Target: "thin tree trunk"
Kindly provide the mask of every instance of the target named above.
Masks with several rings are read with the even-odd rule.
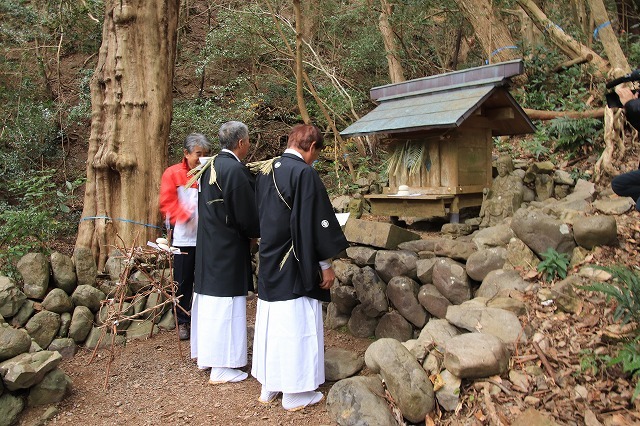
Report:
[[[539,110],[524,108],[525,113],[533,120],[551,120],[557,118],[563,117],[576,119],[583,118],[602,118],[605,113],[605,109],[601,108],[585,111],[551,111]]]
[[[303,122],[307,124],[311,123],[311,120],[307,110],[305,100],[304,102],[303,75],[302,42],[303,33],[302,24],[303,26],[302,18],[300,0],[293,0],[293,4],[296,22],[295,21],[296,29],[296,40],[295,63],[296,89],[296,96],[298,105]]]
[[[598,29],[597,36],[601,41],[614,73],[614,77],[618,77],[631,71],[628,61],[619,45],[618,40],[612,28],[604,5],[602,0],[587,0],[592,15],[594,19],[594,23]]]
[[[298,78],[305,81],[311,93],[314,97],[318,105],[332,129],[336,138],[338,147],[341,153],[346,154],[341,136],[334,123],[323,104],[312,83],[304,69],[300,65],[300,74],[298,74],[298,67],[296,62],[296,81],[298,84]],[[276,16],[273,8],[270,2],[267,0],[267,5],[273,18],[275,24],[283,42],[289,54],[297,59],[300,49],[297,48],[295,53],[293,52]],[[342,157],[344,157],[350,172],[352,179],[355,180],[355,170],[349,157],[347,155]],[[306,105],[303,97],[298,97],[298,101],[301,101],[306,113]],[[304,123],[310,123],[311,121],[307,114],[308,121]],[[294,0],[294,8],[296,3],[299,0]],[[296,35],[300,34],[296,28]],[[298,5],[298,11],[300,10],[299,3]],[[296,41],[300,40],[297,36]]]
[[[392,83],[396,83],[405,81],[404,71],[398,53],[399,51],[394,32],[389,19],[393,12],[393,6],[389,4],[387,0],[380,0],[382,9],[379,19],[379,26],[385,48],[386,55],[389,69],[389,75]]]
[[[87,163],[87,179],[82,217],[79,225],[76,247],[91,247],[98,260],[98,269],[102,271],[109,253],[118,237],[127,246],[142,245],[159,235],[160,218],[158,204],[158,193],[161,176],[167,164],[169,131],[172,111],[172,90],[179,6],[179,0],[159,0],[151,2],[140,0],[107,0],[105,10],[102,40],[98,61],[91,83],[92,120]]]
[[[533,21],[540,30],[548,34],[552,42],[556,46],[571,59],[581,57],[585,57],[591,53],[593,59],[591,62],[596,68],[602,76],[606,76],[609,69],[609,63],[592,50],[578,42],[565,32],[548,18],[532,0],[517,0],[518,3]]]
[[[570,3],[574,21],[576,26],[581,29],[587,38],[587,46],[592,46],[592,37],[590,21],[587,12],[586,7],[585,0],[570,0]]]

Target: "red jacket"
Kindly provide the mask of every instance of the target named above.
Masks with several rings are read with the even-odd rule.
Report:
[[[162,176],[161,181],[159,202],[160,204],[160,210],[165,218],[168,216],[171,224],[174,225],[176,221],[185,222],[191,218],[193,212],[184,209],[178,199],[177,187],[186,185],[190,178],[187,174],[190,169],[185,158],[183,158],[182,162],[171,166],[166,169]],[[192,184],[191,188],[198,188],[198,183],[197,181]]]

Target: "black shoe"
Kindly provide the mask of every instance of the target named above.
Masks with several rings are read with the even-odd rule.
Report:
[[[189,340],[190,338],[190,332],[188,324],[180,324],[178,325],[178,329],[179,339],[182,340]]]

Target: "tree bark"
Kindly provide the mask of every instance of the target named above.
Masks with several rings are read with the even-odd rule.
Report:
[[[605,106],[606,110],[604,124],[604,136],[605,148],[597,162],[595,168],[595,180],[599,181],[603,173],[608,175],[612,175],[615,169],[613,166],[614,161],[620,160],[624,157],[626,150],[624,143],[624,119],[620,110],[614,112]],[[605,7],[602,0],[587,0],[598,31],[597,34],[603,45],[605,51],[612,67],[610,74],[615,78],[632,71],[614,33],[610,23],[606,24],[609,20]]]
[[[295,65],[296,89],[296,96],[298,105],[303,122],[307,124],[312,123],[308,113],[304,99],[303,65],[302,52],[302,48],[303,26],[300,0],[293,0],[293,4],[295,16],[296,38]]]
[[[601,108],[585,111],[551,111],[539,110],[524,108],[525,113],[533,120],[543,120],[541,121],[556,119],[554,118],[564,117],[577,119],[582,118],[602,118],[605,113],[605,109]]]
[[[488,63],[495,63],[519,58],[521,56],[519,50],[514,48],[515,43],[507,27],[503,21],[495,16],[492,5],[491,0],[456,0],[466,19],[470,22],[474,29],[476,36],[480,42],[487,57]]]
[[[385,48],[386,56],[388,64],[391,83],[396,83],[405,81],[404,71],[398,54],[399,50],[393,30],[389,19],[393,12],[393,6],[389,4],[387,0],[380,0],[382,9],[379,19],[379,27]]]
[[[540,30],[548,34],[552,43],[558,47],[562,52],[572,59],[580,57],[585,57],[591,53],[593,59],[591,62],[596,68],[602,76],[606,77],[609,67],[609,63],[592,50],[578,42],[565,32],[548,18],[532,0],[517,0],[518,4],[522,7]]]
[[[594,23],[598,29],[597,36],[601,41],[607,56],[615,74],[614,77],[618,77],[631,71],[631,69],[610,23],[606,10],[602,0],[587,0],[592,15],[594,19]]]
[[[160,215],[158,205],[158,193],[161,176],[167,165],[168,140],[172,111],[172,85],[176,47],[176,39],[179,9],[179,0],[107,0],[105,4],[103,32],[98,62],[90,84],[91,90],[92,119],[87,162],[87,178],[82,218],[79,225],[76,246],[91,248],[98,261],[98,270],[103,270],[109,252],[117,242],[126,246],[142,245],[159,235]]]
[[[579,28],[581,28],[587,39],[587,46],[592,46],[592,41],[591,22],[589,19],[586,8],[585,0],[570,0],[571,8],[575,25]]]

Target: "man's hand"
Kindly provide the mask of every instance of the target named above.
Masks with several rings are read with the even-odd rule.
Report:
[[[335,279],[335,273],[333,269],[334,268],[330,268],[322,270],[322,281],[320,284],[320,288],[324,289],[325,290],[329,290],[333,284],[333,283]]]
[[[638,98],[638,93],[634,94],[631,89],[627,87],[623,87],[619,85],[620,86],[616,86],[615,91],[618,95],[623,106],[628,102],[634,99]]]

